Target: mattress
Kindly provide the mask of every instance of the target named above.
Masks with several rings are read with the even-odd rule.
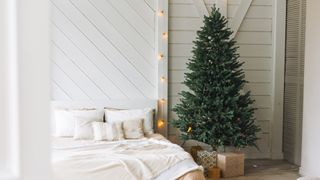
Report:
[[[193,160],[192,157],[179,146],[172,143],[159,134],[155,134],[142,139],[134,140],[112,141],[75,140],[71,138],[54,138],[52,145],[52,160],[54,180],[68,180],[72,179],[77,180],[115,180],[119,179],[124,180],[128,179],[132,180],[151,179],[161,180],[178,179],[204,179],[202,173],[202,167],[197,165]]]

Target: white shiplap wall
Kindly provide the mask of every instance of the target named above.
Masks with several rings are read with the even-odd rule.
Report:
[[[149,100],[156,101],[160,99],[157,110],[157,118],[165,123],[163,127],[157,129],[157,132],[167,136],[167,106],[168,84],[167,78],[168,68],[167,54],[168,48],[168,38],[162,34],[168,32],[168,0],[63,0],[51,0],[51,29],[52,35],[51,39],[52,51],[51,59],[52,65],[52,100],[55,101],[120,101],[124,103],[130,100],[138,104]],[[158,58],[159,54],[164,54],[160,61]],[[164,12],[162,15],[159,14],[160,10]]]
[[[257,124],[261,126],[263,132],[259,134],[260,139],[258,142],[260,148],[260,152],[252,148],[247,150],[250,157],[256,158],[267,158],[271,157],[271,123],[273,119],[272,108],[272,74],[273,70],[272,49],[272,21],[273,11],[272,0],[253,0],[243,21],[236,36],[239,46],[240,60],[245,62],[244,67],[246,78],[250,83],[245,88],[252,91],[252,96],[255,100],[255,107],[259,109],[256,112]],[[186,63],[191,55],[190,52],[193,46],[192,42],[196,36],[196,32],[202,25],[199,14],[193,0],[169,0],[169,90],[169,109],[179,102],[179,91],[188,89],[180,83],[184,80],[184,74],[186,71]],[[228,0],[228,6],[227,11],[228,19],[231,20],[236,12],[240,2],[239,0]],[[172,141],[178,142],[176,129],[169,127],[169,136]],[[213,6],[214,0],[204,0],[208,10]],[[176,118],[175,113],[170,112],[170,119]]]
[[[157,99],[157,90],[158,62],[156,59],[156,49],[155,33],[156,23],[155,19],[156,15],[155,9],[157,5],[155,0],[146,1],[140,0],[71,0],[67,1],[63,0],[51,0],[52,13],[51,24],[52,30],[52,34],[53,100],[100,100],[107,99],[111,100],[116,99]]]
[[[157,32],[156,28],[157,0],[148,1],[138,0],[71,0],[67,1],[61,0],[52,0],[52,16],[51,20],[52,28],[52,34],[53,100],[63,100],[144,99],[154,99],[159,97],[158,90],[159,67],[155,56],[157,49],[156,43]],[[236,36],[242,61],[246,62],[244,66],[246,77],[250,82],[246,88],[251,90],[255,100],[257,122],[263,130],[260,136],[259,144],[261,152],[252,149],[248,150],[251,157],[270,157],[271,135],[271,124],[273,116],[272,109],[273,70],[272,51],[272,28],[273,0],[253,0]],[[196,32],[202,25],[198,11],[192,0],[169,0],[169,108],[173,107],[178,101],[178,92],[187,88],[181,85],[186,69],[186,63],[191,54],[192,42],[195,38]],[[236,0],[228,0],[227,14],[231,21],[241,1]],[[170,140],[177,142],[176,129],[169,128]],[[211,0],[204,0],[209,11],[215,1]],[[169,112],[170,119],[175,118],[174,113]]]

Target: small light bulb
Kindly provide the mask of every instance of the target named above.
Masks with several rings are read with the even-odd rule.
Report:
[[[161,60],[165,57],[164,56],[163,54],[159,54],[158,57],[159,60]]]
[[[164,32],[162,35],[164,39],[167,39],[168,37],[168,33]]]
[[[165,99],[163,98],[161,99],[160,100],[161,103],[165,103]]]
[[[192,128],[193,127],[189,126],[187,131],[188,133],[192,132]]]
[[[163,127],[165,123],[164,120],[160,119],[159,119],[157,123],[157,127],[160,128],[162,128]]]
[[[162,77],[160,78],[161,82],[165,82],[165,77]]]
[[[164,11],[162,10],[161,9],[158,13],[158,16],[163,16],[164,15]]]

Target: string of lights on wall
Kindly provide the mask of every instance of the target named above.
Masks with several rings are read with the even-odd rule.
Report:
[[[159,88],[164,88],[166,84],[164,83],[167,83],[167,79],[166,75],[162,72],[162,74],[159,74],[159,82],[160,80]],[[162,129],[165,127],[166,123],[164,118],[160,116],[159,117],[157,121],[157,125],[158,129]],[[166,103],[166,99],[162,97],[159,97],[159,108],[163,109],[162,110],[162,112],[163,114],[164,110]],[[160,50],[157,58],[159,61],[164,61],[166,56],[164,56],[166,55],[162,52]],[[162,38],[161,40],[163,41],[167,41],[168,39],[168,32],[158,32],[161,33]],[[159,10],[158,13],[158,18],[163,18],[165,15],[165,11],[163,10]],[[162,42],[157,42],[160,44]],[[160,39],[158,40],[160,41]],[[158,62],[160,63],[162,62]]]

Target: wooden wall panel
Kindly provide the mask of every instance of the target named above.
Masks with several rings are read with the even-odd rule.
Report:
[[[255,114],[257,122],[261,127],[262,131],[259,135],[260,139],[258,143],[261,151],[250,148],[246,150],[249,156],[253,158],[271,158],[271,123],[273,119],[272,106],[273,83],[272,32],[272,18],[273,11],[272,0],[253,0],[240,27],[238,32],[235,37],[239,45],[240,61],[245,63],[243,67],[245,71],[246,78],[249,82],[244,89],[252,91],[252,96],[255,101],[255,107],[258,108]],[[179,102],[179,97],[178,93],[189,88],[182,84],[184,78],[184,74],[187,70],[186,64],[192,55],[191,52],[193,45],[192,41],[195,40],[196,32],[203,25],[196,7],[193,0],[169,0],[169,10],[171,14],[169,14],[169,109]],[[235,0],[228,0],[227,11],[229,21],[233,19],[236,12],[241,1]],[[176,136],[177,132],[173,127],[169,127],[169,136],[173,142],[180,142]],[[217,0],[204,0],[208,11]],[[169,116],[171,120],[177,118],[174,112],[170,112]],[[191,143],[185,146],[193,145]]]
[[[117,1],[107,0],[72,0],[68,1],[58,0],[52,0],[52,29],[53,37],[52,41],[53,53],[52,57],[53,71],[53,99],[58,100],[131,99],[158,98],[158,61],[154,61],[156,52],[156,24],[157,4],[156,0],[151,0],[147,2],[140,0],[121,0]],[[256,101],[255,106],[259,108],[256,112],[257,122],[264,130],[260,135],[261,153],[252,150],[248,150],[253,157],[270,157],[270,129],[273,116],[272,111],[273,68],[272,49],[272,0],[253,0],[235,38],[239,44],[240,61],[245,62],[244,68],[247,80],[251,82],[244,89],[252,91],[253,97]],[[196,31],[203,25],[193,0],[169,0],[169,47],[168,51],[169,87],[169,100],[168,105],[171,109],[178,101],[180,91],[187,89],[182,83],[186,69],[186,63],[191,55],[192,44]],[[235,0],[228,0],[227,11],[229,21],[232,19],[241,1]],[[173,140],[177,140],[176,130],[171,128],[168,133]],[[204,0],[205,4],[208,9],[217,1],[214,0]],[[168,113],[170,119],[176,118],[173,112]]]
[[[158,64],[155,53],[155,35],[156,0],[146,2],[142,0],[119,0],[115,1],[109,0],[72,0],[68,1],[60,0],[51,0],[52,12],[52,44],[53,80],[53,100],[87,100],[118,99],[158,99],[157,94]]]

